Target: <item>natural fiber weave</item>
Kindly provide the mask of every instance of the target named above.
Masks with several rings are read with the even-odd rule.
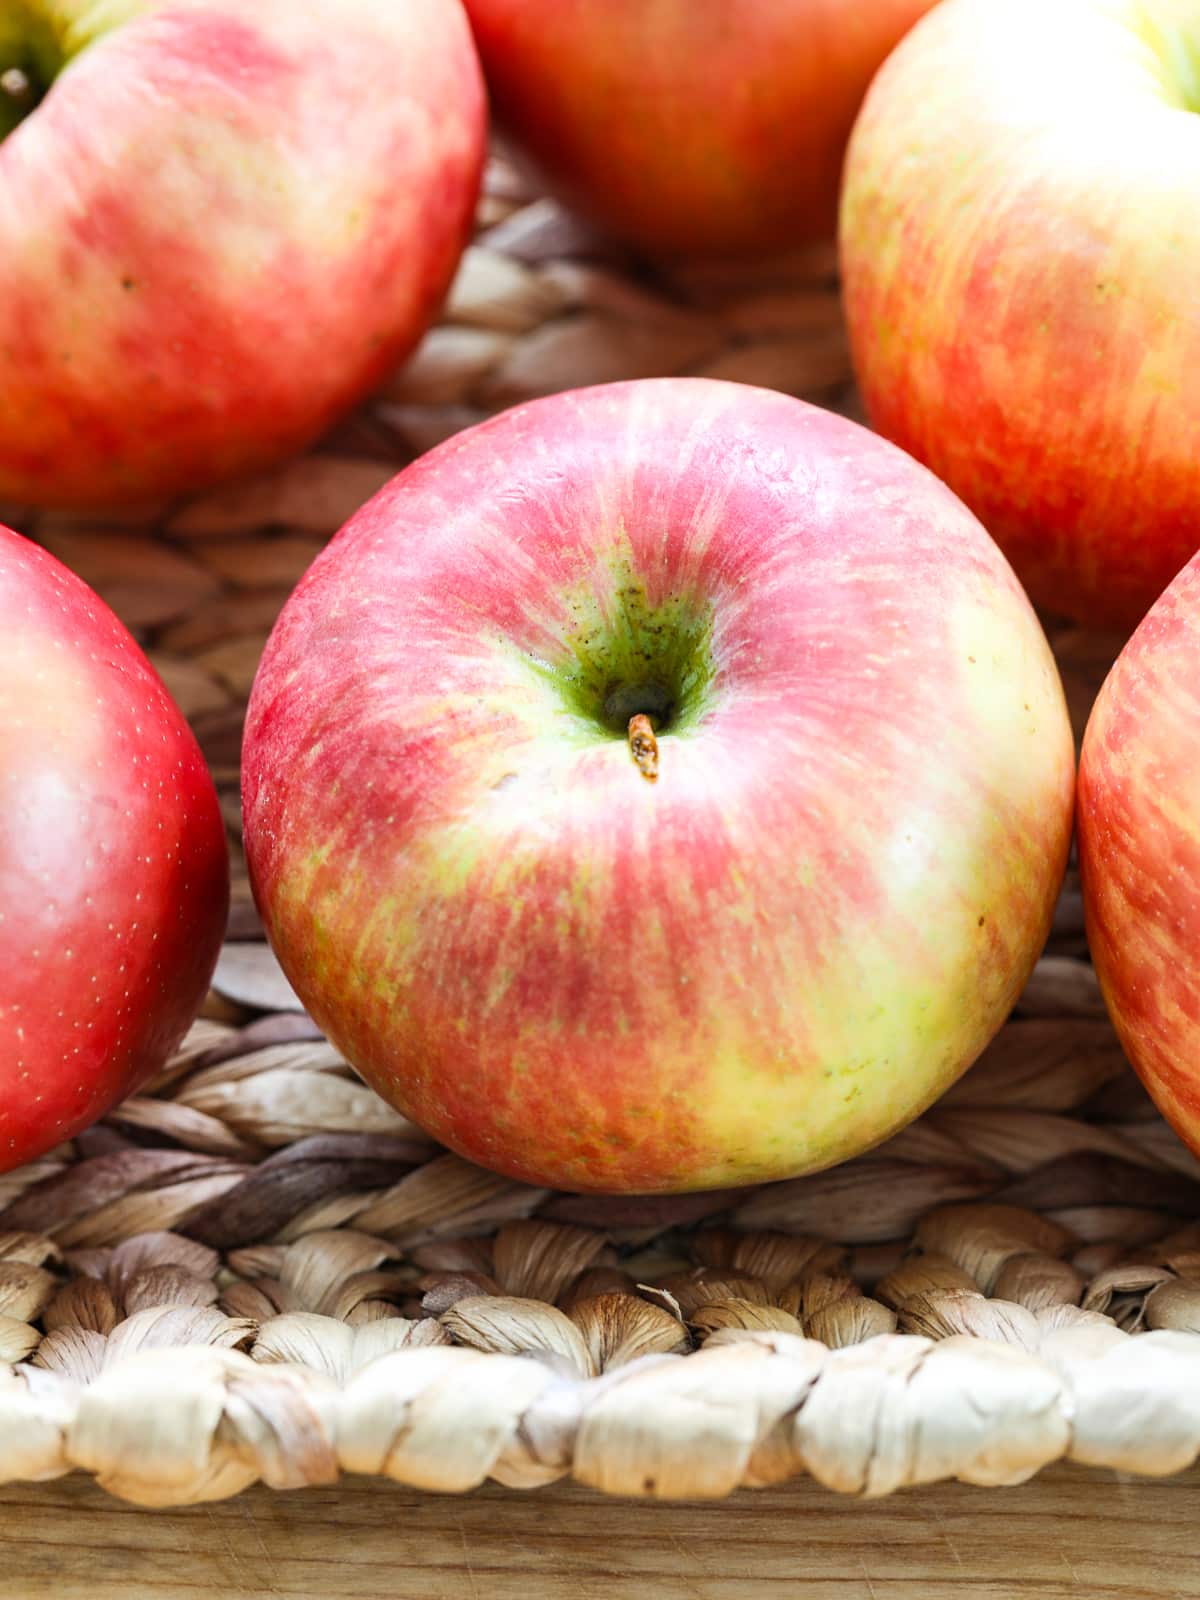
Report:
[[[830,252],[744,270],[694,266],[650,274],[493,165],[479,231],[441,324],[382,394],[312,455],[263,480],[178,507],[150,507],[102,527],[79,517],[8,514],[91,581],[136,631],[196,727],[222,792],[234,849],[235,897],[228,942],[204,1016],[160,1079],[80,1139],[0,1181],[0,1362],[0,1478],[39,1479],[83,1467],[120,1496],[151,1505],[232,1495],[259,1477],[277,1488],[332,1481],[340,1471],[384,1474],[413,1485],[460,1492],[490,1477],[524,1488],[569,1475],[611,1493],[707,1497],[807,1471],[834,1490],[872,1495],[948,1476],[986,1485],[1018,1482],[1060,1457],[1147,1474],[1178,1471],[1200,1452],[1200,1170],[1155,1113],[1116,1047],[1085,952],[1078,890],[1068,882],[1051,945],[1013,1019],[979,1065],[924,1118],[878,1151],[826,1174],[757,1189],[666,1199],[602,1199],[553,1194],[498,1178],[445,1153],[365,1088],[306,1018],[261,939],[238,845],[237,757],[244,701],[273,616],[324,538],[412,455],[489,411],[550,389],[683,370],[759,382],[854,411]],[[1112,655],[1115,642],[1061,629],[1052,634],[1078,729]]]

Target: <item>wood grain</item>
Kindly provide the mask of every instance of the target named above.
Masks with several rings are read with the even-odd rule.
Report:
[[[0,1489],[0,1595],[18,1600],[248,1600],[266,1596],[302,1600],[612,1600],[1037,1600],[1194,1600],[1200,1592],[1193,1542],[1200,1470],[1150,1483],[1061,1466],[1018,1490],[990,1491],[951,1485],[900,1493],[885,1503],[839,1500],[807,1482],[700,1506],[615,1502],[567,1485],[524,1495],[491,1487],[464,1498],[421,1495],[371,1480],[284,1496],[257,1487],[234,1500],[172,1512],[141,1512],[111,1500],[84,1478]]]

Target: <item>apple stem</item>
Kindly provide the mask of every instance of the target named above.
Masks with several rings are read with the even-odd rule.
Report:
[[[638,713],[631,717],[628,726],[628,740],[633,760],[644,778],[651,782],[657,781],[659,750],[652,723],[646,714]]]
[[[0,74],[0,90],[12,100],[24,105],[32,102],[32,85],[30,79],[20,68],[12,67]]]

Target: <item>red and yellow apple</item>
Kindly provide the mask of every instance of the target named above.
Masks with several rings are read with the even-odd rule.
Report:
[[[1089,943],[1104,997],[1124,1048],[1163,1115],[1192,1149],[1200,1153],[1200,557],[1193,559],[1153,607],[1123,651],[1098,696],[1083,739],[1078,788],[1078,844]]]
[[[500,126],[564,198],[637,245],[659,252],[741,253],[796,244],[834,233],[839,176],[847,137],[870,79],[889,51],[932,0],[549,0],[466,0]]]
[[[470,222],[483,153],[484,101],[478,63],[459,0],[18,0],[0,7],[0,501],[98,505],[168,496],[258,468],[307,444],[413,346],[435,312],[454,271]]]
[[[0,527],[0,1171],[18,1165],[81,1131],[159,1069],[184,1034],[206,992],[223,933],[228,893],[225,833],[213,784],[186,721],[130,635],[92,591],[44,551]]]
[[[1036,603],[1092,625],[1131,628],[1200,544],[1200,321],[1195,312],[1200,253],[1200,4],[1187,0],[946,0],[913,30],[876,78],[854,132],[847,161],[841,227],[844,292],[856,371],[873,425],[933,468],[972,507],[1004,549]]]
[[[846,420],[770,391],[696,379],[642,381],[562,394],[513,410],[434,449],[365,506],[314,563],[278,619],[251,696],[243,764],[245,839],[255,893],[281,964],[315,1018],[370,1084],[457,1152],[519,1179],[586,1191],[668,1191],[756,1182],[822,1167],[882,1140],[928,1105],[974,1058],[1004,1020],[1043,944],[1067,855],[1074,757],[1060,682],[1039,624],[1002,556],[958,500],[900,451]]]

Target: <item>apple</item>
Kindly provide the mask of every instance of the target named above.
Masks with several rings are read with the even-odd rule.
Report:
[[[1197,556],[1180,573],[1126,645],[1097,697],[1083,740],[1078,789],[1078,843],[1087,933],[1102,992],[1124,1049],[1164,1117],[1195,1152],[1200,1153],[1200,560]]]
[[[872,424],[936,471],[984,521],[1038,604],[1093,626],[1130,630],[1200,543],[1200,322],[1194,313],[1200,253],[1200,6],[1165,0],[947,0],[916,27],[877,76],[855,129],[847,161],[841,229],[845,305],[858,379]]]
[[[6,528],[0,528],[0,1170],[9,1170],[75,1135],[155,1074],[177,1046],[205,995],[224,930],[228,891],[227,847],[216,794],[199,749],[180,712],[130,635],[93,591],[45,552]]]
[[[466,0],[500,126],[562,196],[629,241],[655,252],[747,253],[798,244],[834,233],[839,175],[847,137],[870,78],[892,47],[934,0],[578,0]]]
[[[567,392],[512,410],[437,447],[370,500],[315,561],[278,619],[251,695],[243,763],[245,838],[253,887],[277,956],[311,1013],[372,1086],[455,1151],[514,1178],[576,1190],[651,1192],[744,1184],[821,1168],[882,1140],[927,1106],[979,1053],[1006,1017],[1046,937],[1069,846],[1074,757],[1062,690],[1044,634],[1002,556],[960,502],[904,454],[848,420],[770,391],[700,379],[661,379]]]
[[[0,8],[0,499],[12,503],[98,506],[158,499],[257,469],[302,448],[367,391],[414,345],[439,306],[469,229],[483,156],[485,109],[479,68],[460,0],[115,0],[23,0]]]

